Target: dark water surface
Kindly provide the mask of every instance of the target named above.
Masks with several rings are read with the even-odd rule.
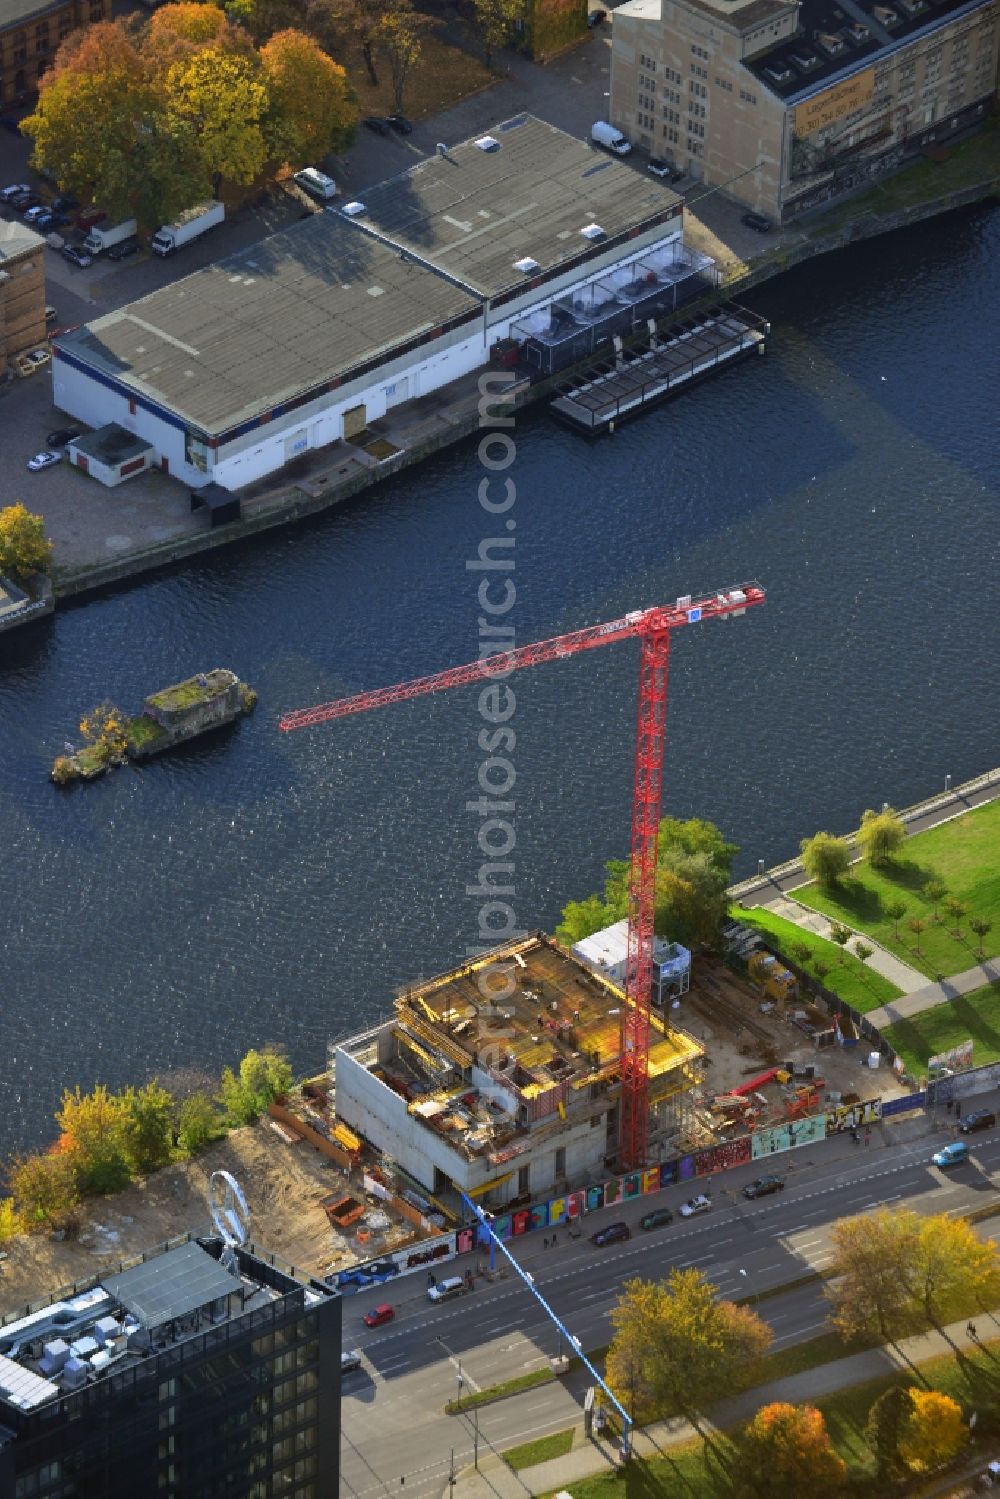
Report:
[[[275,721],[286,710],[476,657],[479,575],[465,569],[484,537],[506,534],[476,501],[482,470],[471,442],[320,519],[61,612],[52,624],[0,640],[0,891],[2,895],[0,1150],[44,1137],[63,1083],[118,1084],[193,1061],[215,1070],[254,1043],[284,1039],[298,1069],[321,1067],[328,1041],[384,1016],[397,985],[452,964],[477,937],[477,850],[478,692],[472,687],[284,737]],[[739,870],[785,857],[815,828],[848,829],[868,804],[905,803],[996,764],[1000,663],[997,569],[1000,211],[983,208],[814,262],[748,299],[776,325],[770,351],[591,447],[534,411],[516,426],[516,604],[507,617],[523,642],[756,575],[770,600],[743,620],[681,632],[673,646],[665,807],[712,817],[743,847]],[[552,927],[565,900],[596,888],[604,859],[626,849],[638,651],[620,645],[516,677],[515,910],[525,928]],[[48,765],[84,711],[106,696],[135,709],[148,691],[215,664],[231,666],[260,691],[255,717],[164,759],[61,794],[46,781]]]

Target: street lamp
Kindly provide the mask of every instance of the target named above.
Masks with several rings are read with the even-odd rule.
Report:
[[[453,1357],[457,1366],[456,1378],[457,1382],[457,1403],[460,1413],[463,1389],[466,1381],[459,1356],[453,1355],[441,1336],[436,1336],[436,1340],[449,1357]],[[473,1404],[474,1466],[478,1471],[479,1428],[478,1421],[478,1405]],[[450,1487],[449,1492],[453,1492],[454,1482],[454,1453],[452,1449],[452,1463],[449,1481]]]
[[[739,1275],[745,1279],[749,1279],[749,1271],[741,1266],[738,1271]],[[759,1290],[755,1285],[754,1290],[754,1298],[755,1306],[759,1306]]]

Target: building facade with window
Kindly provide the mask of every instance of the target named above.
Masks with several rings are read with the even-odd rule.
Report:
[[[46,329],[45,308],[44,238],[23,223],[0,220],[0,379],[4,378],[13,359],[18,354],[45,344]]]
[[[769,216],[782,221],[861,187],[934,142],[947,141],[985,116],[996,91],[1000,7],[997,0],[658,0],[629,0],[613,12],[610,120],[635,144]]]
[[[89,24],[110,19],[112,14],[111,0],[58,0],[54,3],[41,3],[37,0],[0,0],[0,111],[11,112],[32,101],[37,92],[39,80],[50,65],[59,46],[73,30]]]
[[[185,1237],[149,1252],[116,1273],[100,1273],[0,1321],[0,1499],[54,1499],[72,1495],[108,1499],[218,1499],[222,1494],[238,1499],[336,1499],[339,1490],[341,1305],[338,1293],[255,1249],[223,1246],[222,1239]]]

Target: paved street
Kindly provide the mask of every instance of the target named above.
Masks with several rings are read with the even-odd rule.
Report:
[[[923,1212],[965,1213],[994,1203],[1000,1181],[1000,1134],[971,1137],[973,1162],[947,1175],[930,1165],[930,1153],[949,1137],[951,1124],[907,1116],[874,1129],[870,1147],[839,1136],[771,1163],[787,1180],[785,1192],[751,1203],[742,1198],[741,1186],[761,1172],[762,1162],[726,1173],[713,1184],[714,1211],[687,1223],[676,1216],[672,1226],[602,1250],[560,1234],[558,1249],[545,1251],[537,1233],[516,1246],[519,1260],[585,1348],[604,1345],[611,1335],[608,1316],[623,1281],[633,1275],[660,1276],[670,1267],[696,1265],[730,1296],[752,1295],[823,1268],[831,1258],[829,1227],[839,1217],[899,1202]],[[557,1336],[526,1290],[508,1281],[478,1285],[473,1295],[436,1310],[427,1303],[421,1276],[344,1301],[344,1346],[362,1348],[365,1368],[344,1379],[344,1493],[365,1494],[396,1487],[405,1475],[407,1494],[441,1493],[453,1445],[459,1468],[472,1460],[473,1427],[471,1420],[444,1417],[441,1408],[457,1389],[458,1362],[469,1387],[480,1388],[542,1366],[557,1350]],[[500,1448],[576,1422],[588,1379],[581,1374],[479,1411],[480,1441]],[[821,1286],[817,1282],[761,1302],[759,1311],[772,1323],[778,1348],[822,1332],[826,1315]],[[360,1319],[369,1304],[394,1300],[398,1315],[392,1326],[367,1334]],[[604,1223],[624,1218],[636,1227],[649,1199],[587,1217],[586,1236]],[[672,1188],[654,1200],[674,1209],[704,1182]],[[991,1236],[991,1219],[980,1230]]]

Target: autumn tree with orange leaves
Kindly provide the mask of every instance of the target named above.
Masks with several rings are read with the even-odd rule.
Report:
[[[115,221],[134,216],[147,228],[176,217],[181,210],[222,191],[225,183],[247,186],[287,164],[297,168],[349,143],[357,122],[357,107],[343,70],[304,33],[286,29],[259,51],[248,33],[217,6],[185,2],[160,8],[143,26],[124,20],[102,23],[72,35],[60,48],[53,68],[41,82],[38,104],[21,128],[35,141],[33,164],[48,171],[63,189],[98,205]]]
[[[797,1406],[777,1401],[761,1408],[744,1431],[739,1450],[737,1493],[749,1499],[795,1499],[806,1493],[813,1499],[827,1499],[842,1492],[846,1473],[846,1464],[832,1447],[822,1413],[812,1405]]]

